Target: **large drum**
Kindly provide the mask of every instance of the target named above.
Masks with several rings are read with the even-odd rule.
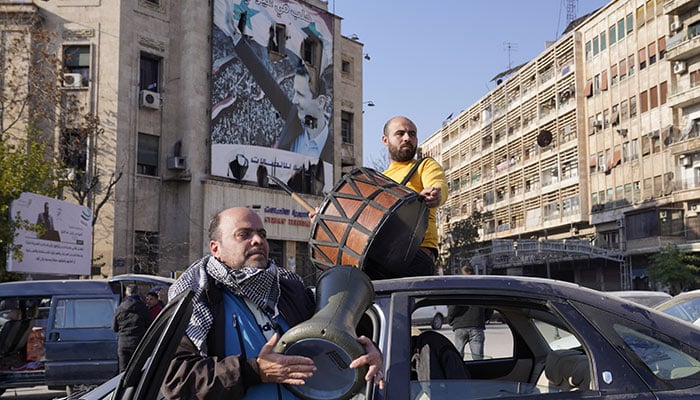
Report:
[[[362,269],[368,264],[381,266],[384,270],[399,271],[412,260],[424,237],[427,226],[429,210],[418,193],[369,168],[356,168],[345,175],[324,199],[312,224],[310,242],[310,257],[315,266],[324,270],[337,265],[350,265]]]

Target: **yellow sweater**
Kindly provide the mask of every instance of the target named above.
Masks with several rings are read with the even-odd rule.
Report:
[[[441,201],[440,205],[444,204],[448,195],[448,190],[447,183],[444,171],[440,164],[432,158],[426,158],[409,180],[406,186],[419,193],[426,187],[439,187],[441,191]],[[423,241],[421,247],[438,249],[438,239],[436,221],[437,206],[429,210],[429,217],[427,230]],[[414,159],[406,162],[391,162],[388,169],[382,173],[397,182],[401,182],[406,176],[417,160]]]

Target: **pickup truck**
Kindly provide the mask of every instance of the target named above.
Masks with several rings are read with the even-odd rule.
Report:
[[[155,287],[163,289],[160,293],[167,293],[167,289],[173,280],[169,278],[145,275],[130,274],[118,276],[108,280],[43,280],[0,283],[0,395],[10,388],[42,386],[66,390],[70,393],[73,388],[98,385],[118,374],[117,347],[117,335],[112,330],[112,319],[127,284],[136,283],[142,295]]]

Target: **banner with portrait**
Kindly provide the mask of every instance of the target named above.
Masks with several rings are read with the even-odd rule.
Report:
[[[334,17],[328,12],[295,0],[214,0],[214,7],[212,40],[211,155],[211,173],[237,181],[267,186],[269,174],[278,177],[299,193],[322,194],[331,190],[333,178],[333,129],[332,125],[333,73],[333,29]]]

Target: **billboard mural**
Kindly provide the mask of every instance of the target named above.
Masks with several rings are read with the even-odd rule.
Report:
[[[18,212],[22,219],[37,225],[38,230],[34,231],[19,229],[13,243],[21,246],[22,256],[21,260],[14,259],[13,254],[9,254],[7,262],[7,270],[14,272],[55,274],[60,275],[90,275],[92,248],[92,211],[87,207],[32,193],[25,192],[11,204],[11,214],[13,218]]]
[[[250,182],[263,186],[268,186],[268,176],[272,175],[287,183],[295,192],[319,194],[330,191],[332,186],[333,134],[332,124],[333,68],[333,16],[327,12],[295,0],[215,0],[214,5],[212,44],[211,150],[211,174],[242,182]]]

